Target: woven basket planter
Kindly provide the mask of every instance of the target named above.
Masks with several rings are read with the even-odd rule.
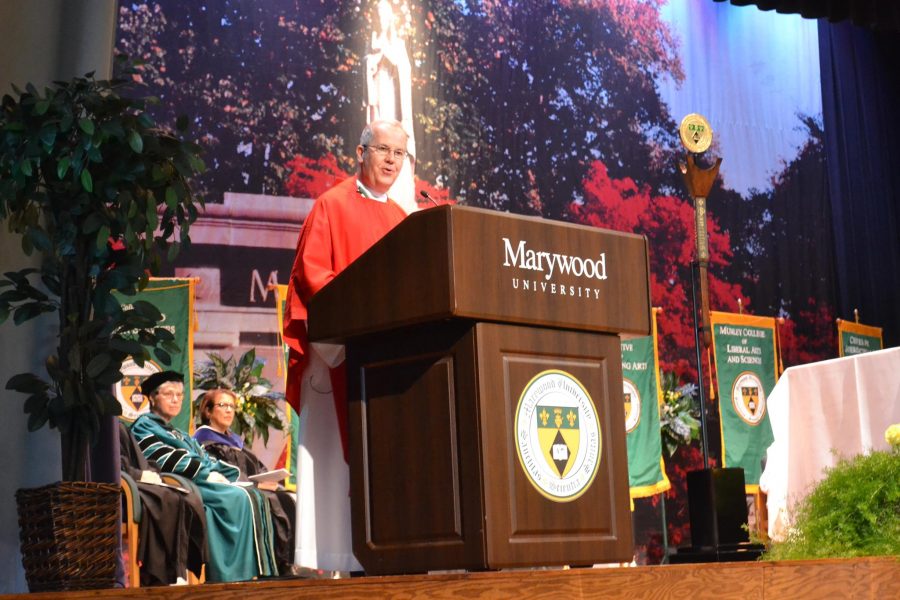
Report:
[[[16,493],[20,530],[20,546],[27,582],[31,592],[103,588],[114,587],[118,554],[118,532],[120,525],[120,487],[110,484],[83,482],[58,482],[40,488],[20,489]]]

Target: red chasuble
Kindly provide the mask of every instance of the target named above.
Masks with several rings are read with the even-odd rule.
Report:
[[[301,229],[294,263],[289,281],[284,328],[284,338],[290,349],[289,354],[286,399],[299,413],[303,405],[300,396],[302,375],[309,357],[306,325],[308,304],[313,295],[406,217],[405,213],[394,201],[381,202],[365,197],[359,190],[356,177],[350,177],[321,195],[316,201]],[[340,424],[345,461],[347,457],[346,386],[343,365],[331,371],[335,405]]]

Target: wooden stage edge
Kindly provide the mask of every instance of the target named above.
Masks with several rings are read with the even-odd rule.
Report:
[[[645,598],[660,599],[708,598],[741,600],[827,599],[882,600],[900,597],[900,558],[863,558],[859,559],[769,562],[713,563],[622,568],[599,568],[508,571],[351,578],[339,580],[266,580],[243,583],[132,589],[116,589],[58,593],[28,594],[29,599],[86,599],[121,598],[175,600],[190,598],[276,600],[305,598],[328,599],[420,598],[437,599],[516,598],[605,599]]]

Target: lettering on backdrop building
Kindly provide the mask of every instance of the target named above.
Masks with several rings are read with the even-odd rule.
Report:
[[[257,302],[256,295],[257,290],[261,296],[261,302],[264,303],[267,301],[269,293],[269,286],[278,285],[278,270],[270,271],[267,284],[263,284],[259,270],[254,268],[251,273],[249,301],[252,305]]]
[[[551,281],[555,275],[568,275],[583,279],[589,284],[596,280],[602,281],[608,278],[606,267],[606,254],[602,251],[596,259],[528,249],[526,240],[519,240],[515,247],[508,237],[502,238],[504,250],[504,259],[503,266],[534,272],[529,277],[512,277],[512,289],[524,292],[539,293],[599,300],[601,289],[590,285],[564,284]]]

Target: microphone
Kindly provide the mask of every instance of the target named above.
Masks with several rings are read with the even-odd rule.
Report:
[[[420,194],[423,198],[427,200],[436,207],[440,205],[432,198],[428,192],[423,189],[424,190],[420,190]]]

